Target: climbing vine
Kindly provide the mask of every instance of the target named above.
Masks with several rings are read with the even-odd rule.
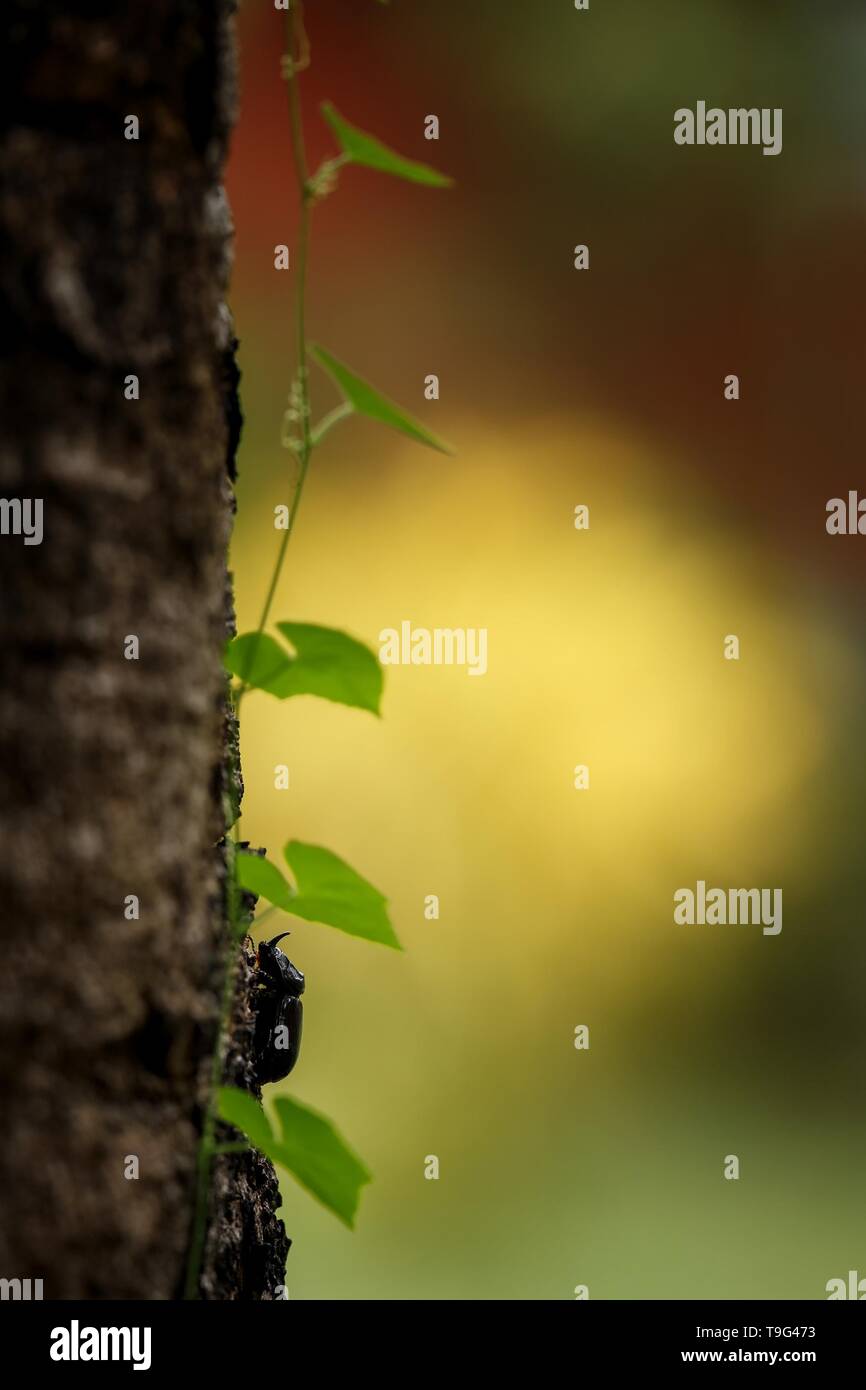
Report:
[[[358,166],[432,188],[449,187],[451,180],[427,165],[403,157],[349,122],[328,102],[320,110],[333,135],[338,151],[311,174],[308,169],[298,79],[311,62],[301,3],[286,12],[286,51],[280,63],[288,100],[288,120],[299,205],[293,298],[295,365],[280,440],[291,457],[295,478],[291,501],[282,518],[282,535],[257,627],[232,639],[224,655],[238,724],[247,698],[255,691],[283,700],[303,693],[380,715],[384,676],[377,656],[367,645],[339,630],[287,620],[272,622],[272,610],[314,453],[334,429],[355,414],[373,419],[428,447],[447,453],[450,447],[324,348],[307,337],[307,277],[314,206],[334,193],[345,168]],[[240,1089],[221,1087],[223,1046],[231,1007],[237,944],[246,933],[247,920],[241,909],[242,893],[253,894],[270,904],[258,919],[277,912],[332,927],[372,942],[401,950],[383,895],[333,851],[291,838],[281,850],[288,874],[271,859],[249,850],[241,841],[239,807],[228,808],[228,912],[232,938],[227,959],[221,1021],[213,1059],[211,1090],[199,1149],[195,1214],[185,1296],[196,1298],[206,1229],[212,1155],[254,1146],[287,1171],[349,1227],[353,1227],[361,1191],[372,1175],[327,1119],[284,1094],[274,1100],[277,1130],[256,1098]],[[341,403],[314,423],[310,387],[311,362],[329,376],[341,395]],[[246,1137],[243,1143],[217,1144],[217,1119],[230,1123]]]

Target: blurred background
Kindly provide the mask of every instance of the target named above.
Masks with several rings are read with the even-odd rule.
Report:
[[[317,107],[329,98],[348,120],[456,177],[452,191],[427,190],[352,168],[314,214],[308,333],[458,447],[448,459],[359,418],[340,426],[316,455],[272,618],[339,626],[376,648],[383,627],[487,627],[490,671],[479,679],[458,668],[388,667],[382,720],[323,701],[250,695],[244,711],[245,837],[278,855],[291,836],[330,847],[389,896],[403,955],[296,921],[289,952],[308,978],[302,1060],[281,1088],[330,1116],[374,1172],[353,1235],[285,1178],[289,1296],[304,1299],[569,1299],[585,1283],[594,1299],[824,1298],[827,1279],[866,1269],[864,1066],[864,538],[827,536],[825,502],[863,486],[864,133],[866,14],[859,3],[627,0],[577,13],[570,1],[316,0],[305,7],[313,60],[302,87],[311,168],[335,150]],[[279,541],[272,508],[291,499],[293,461],[278,441],[292,373],[291,275],[273,270],[274,244],[294,244],[297,208],[280,59],[284,20],[268,0],[245,0],[241,10],[242,105],[228,180],[237,236],[232,305],[241,346],[244,428],[232,559],[241,631],[255,628]],[[784,153],[674,146],[673,111],[697,103],[784,108]],[[774,938],[753,927],[674,927],[672,893],[700,878],[713,885],[783,887],[784,929]],[[314,418],[337,400],[330,382],[313,368]],[[740,636],[741,661],[723,660],[725,634]],[[726,374],[740,374],[741,401],[724,401]],[[575,244],[590,245],[590,272],[573,269]],[[274,764],[290,765],[290,790],[274,791]],[[725,1155],[740,1156],[740,1181],[723,1180]],[[590,506],[590,531],[574,531],[574,506]],[[427,374],[440,375],[441,401],[424,401]],[[423,140],[426,115],[439,115],[440,142]],[[577,763],[590,766],[591,790],[573,789]],[[573,1048],[576,1025],[590,1026],[590,1051]],[[440,920],[424,920],[427,894],[440,895]],[[440,1180],[424,1180],[425,1155],[440,1158]]]

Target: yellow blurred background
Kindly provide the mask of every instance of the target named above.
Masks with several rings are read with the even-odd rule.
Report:
[[[426,191],[353,169],[315,214],[309,333],[458,447],[448,459],[358,418],[339,426],[315,456],[272,618],[338,626],[377,649],[380,630],[400,625],[488,629],[488,674],[475,678],[459,667],[387,667],[382,719],[319,700],[250,694],[243,709],[244,837],[278,855],[293,836],[332,849],[388,895],[402,955],[296,920],[288,951],[307,977],[302,1059],[280,1088],[328,1115],[375,1174],[351,1234],[286,1177],[283,1185],[292,1299],[569,1299],[585,1283],[592,1298],[824,1298],[826,1280],[866,1266],[862,1008],[863,631],[858,540],[826,537],[823,501],[854,487],[859,401],[849,395],[852,298],[862,307],[863,274],[847,258],[864,206],[828,103],[832,77],[807,81],[805,25],[840,64],[864,32],[852,8],[823,23],[813,7],[695,6],[619,6],[619,14],[488,4],[322,4],[307,7],[313,57],[304,95],[313,166],[332,149],[315,107],[326,95],[359,126],[457,176],[453,192]],[[255,628],[279,541],[272,508],[291,499],[293,463],[278,441],[292,373],[291,276],[273,270],[273,244],[293,241],[292,166],[279,72],[281,18],[264,2],[242,9],[243,102],[229,186],[239,236],[234,298],[245,416],[233,557],[240,632]],[[737,104],[786,105],[786,154],[773,162],[750,150],[688,152],[677,167],[669,126],[675,106],[737,91]],[[785,916],[777,938],[752,927],[674,927],[672,892],[701,879],[724,886],[782,886]],[[815,166],[813,112],[837,138],[830,170]],[[724,402],[722,377],[743,366],[743,401]],[[334,404],[333,387],[315,371],[314,417]],[[585,277],[572,268],[571,246],[590,242],[593,266]],[[623,73],[638,73],[635,47],[645,47],[644,85],[623,95]],[[443,121],[439,145],[422,140],[428,111]],[[423,400],[426,373],[441,375],[442,400]],[[805,282],[797,249],[809,235],[814,252]],[[740,636],[740,662],[722,658],[727,633]],[[723,1179],[725,1155],[740,1156],[740,1181]],[[274,790],[276,763],[290,766],[290,789]],[[575,765],[589,765],[590,790],[574,790]],[[576,505],[590,506],[590,530],[574,530]],[[440,920],[424,919],[426,895],[440,896]],[[590,1050],[574,1049],[576,1025],[589,1025]],[[425,1156],[436,1154],[441,1178],[424,1180]]]

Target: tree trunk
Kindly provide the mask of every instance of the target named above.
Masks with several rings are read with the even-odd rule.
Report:
[[[0,890],[6,946],[0,993],[4,1133],[0,1147],[0,1277],[43,1279],[45,1298],[174,1298],[183,1288],[192,1222],[196,1155],[217,1028],[227,941],[223,836],[233,774],[226,758],[227,708],[221,651],[232,617],[225,566],[239,426],[231,324],[223,301],[230,261],[230,223],[220,180],[236,97],[230,0],[110,0],[59,6],[52,0],[6,0],[3,37],[8,111],[0,140],[0,307],[2,318],[0,493],[6,534],[0,535]],[[271,1164],[253,1154],[217,1159],[200,1292],[210,1298],[270,1298],[282,1281],[287,1242],[274,1210],[278,1189]],[[252,1090],[246,957],[238,952],[240,970],[229,1050],[229,1079]],[[15,499],[42,499],[43,536],[15,534]]]

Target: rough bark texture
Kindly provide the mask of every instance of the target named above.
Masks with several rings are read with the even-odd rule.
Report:
[[[283,1225],[273,1214],[281,1199],[273,1165],[255,1150],[241,1156],[219,1156],[214,1160],[212,1174],[212,1206],[219,1217],[210,1224],[201,1281],[202,1295],[210,1300],[277,1298],[285,1280],[285,1268],[289,1245]],[[253,956],[251,950],[244,950],[239,961],[225,1067],[225,1082],[261,1095],[251,1061],[254,1019],[249,1003]],[[227,1126],[220,1127],[219,1139],[236,1140],[239,1136]]]
[[[231,325],[224,305],[231,229],[220,181],[236,95],[229,0],[107,0],[59,6],[52,0],[7,0],[2,21],[7,111],[0,141],[0,498],[43,498],[45,539],[37,547],[12,534],[0,536],[0,892],[5,950],[0,985],[0,1065],[4,1126],[0,1155],[0,1278],[43,1278],[45,1298],[172,1298],[182,1287],[191,1223],[195,1156],[219,1007],[226,942],[224,893],[225,689],[220,657],[227,624],[225,559],[232,504],[230,477],[239,426]],[[282,1281],[286,1245],[271,1165],[254,1155],[218,1160],[202,1291],[209,1298],[268,1298]],[[231,1081],[255,1089],[249,1058],[248,964],[242,960],[228,1065]],[[141,903],[139,920],[127,920],[124,901],[134,893]],[[128,115],[139,117],[139,140],[123,138]],[[125,399],[125,379],[137,375],[141,399]],[[125,659],[125,638],[139,638],[139,660]],[[139,1179],[124,1177],[129,1154],[139,1157]]]

